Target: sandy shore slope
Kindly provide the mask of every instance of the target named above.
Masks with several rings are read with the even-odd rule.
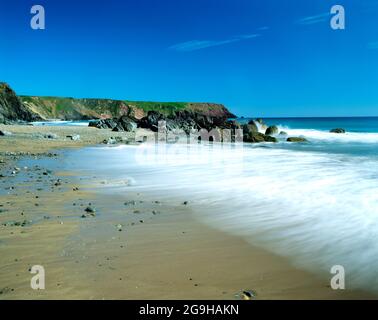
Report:
[[[238,299],[240,290],[250,290],[256,293],[256,299],[328,299],[375,298],[367,293],[353,290],[335,291],[329,287],[329,277],[320,278],[294,267],[285,259],[250,245],[237,237],[228,235],[197,222],[189,205],[169,202],[165,203],[142,194],[127,193],[123,195],[105,196],[97,192],[94,186],[80,180],[80,172],[52,171],[44,165],[43,158],[48,157],[58,162],[63,158],[58,150],[67,147],[79,147],[100,143],[105,139],[116,136],[131,139],[130,134],[84,127],[56,127],[0,126],[0,130],[10,131],[12,135],[0,138],[0,299]],[[42,265],[46,272],[46,289],[37,291],[30,288],[31,274],[28,270],[34,265]],[[96,215],[83,217],[88,206],[96,209]],[[19,167],[19,161],[25,159],[32,161],[30,167]],[[72,141],[67,135],[80,134],[80,141]],[[56,140],[42,137],[50,133],[58,135]]]

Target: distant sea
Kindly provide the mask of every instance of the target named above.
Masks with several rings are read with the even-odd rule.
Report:
[[[264,121],[270,125],[276,125],[293,129],[304,129],[323,130],[328,131],[333,128],[345,128],[349,132],[373,132],[378,133],[378,116],[376,117],[309,117],[287,118],[264,118]],[[247,122],[253,118],[239,118],[238,121],[242,123]]]
[[[333,265],[341,265],[345,268],[347,288],[360,288],[378,292],[378,117],[365,118],[267,118],[263,120],[269,125],[275,124],[290,136],[304,136],[308,143],[289,143],[284,136],[276,143],[242,144],[223,145],[207,143],[195,144],[150,144],[95,147],[66,151],[66,161],[60,163],[68,170],[76,170],[86,175],[82,178],[106,180],[106,185],[99,184],[98,192],[109,193],[134,191],[159,197],[160,200],[179,204],[186,200],[198,219],[204,223],[241,237],[255,246],[260,246],[291,260],[294,265],[311,271],[326,279],[331,277],[330,270]],[[342,134],[329,133],[330,128],[345,128],[348,133]],[[131,185],[125,185],[124,181],[132,181]]]

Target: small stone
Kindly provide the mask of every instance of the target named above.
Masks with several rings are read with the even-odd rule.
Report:
[[[252,290],[244,290],[242,291],[238,294],[236,295],[238,295],[240,299],[245,300],[251,300],[255,298],[256,298],[257,294]]]
[[[83,210],[88,213],[95,213],[95,209],[89,206],[85,208],[87,209]]]
[[[80,139],[80,135],[76,134],[77,135],[67,135],[66,137],[72,140],[73,141],[79,141]]]
[[[59,179],[53,184],[56,186],[60,186],[62,184],[60,179]]]
[[[86,208],[84,211],[87,212],[80,217],[84,218],[90,217],[94,217],[96,216],[95,209],[89,206],[87,207]]]

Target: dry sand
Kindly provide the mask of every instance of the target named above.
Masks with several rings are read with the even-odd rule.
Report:
[[[163,203],[142,194],[128,193],[124,195],[105,196],[99,193],[90,185],[84,185],[80,180],[80,172],[47,172],[44,166],[23,168],[12,175],[19,156],[9,152],[30,152],[35,157],[43,157],[57,148],[81,146],[98,143],[107,138],[118,135],[128,139],[130,135],[92,128],[72,127],[0,126],[0,130],[11,131],[13,135],[0,138],[0,172],[4,177],[0,178],[0,299],[237,299],[241,290],[252,290],[257,294],[256,299],[367,299],[376,298],[365,292],[350,290],[331,290],[328,277],[321,278],[293,267],[288,260],[252,246],[241,239],[203,225],[196,220],[190,206],[171,202]],[[30,286],[31,274],[28,270],[34,265],[42,265],[46,272],[46,290],[33,290]],[[81,217],[89,203],[96,208],[96,217]],[[59,135],[59,139],[50,139],[31,137],[36,134],[53,133]],[[81,141],[70,141],[65,135],[80,134]],[[27,222],[24,226],[14,225],[14,222]],[[57,162],[61,158],[50,154]]]

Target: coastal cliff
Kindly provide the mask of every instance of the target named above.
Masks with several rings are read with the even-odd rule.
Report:
[[[146,116],[150,110],[166,116],[171,116],[178,112],[186,111],[200,115],[218,118],[231,118],[235,117],[223,104],[209,103],[175,102],[160,102],[138,101],[103,99],[93,99],[62,97],[17,96],[7,83],[0,83],[0,122],[11,121],[32,121],[36,119],[46,120],[50,119],[73,120],[103,119],[116,118],[126,115],[138,120]]]
[[[17,96],[15,92],[5,83],[0,83],[0,123],[7,123],[15,121],[28,121],[26,122],[34,121],[40,119],[39,115],[30,110],[27,106],[25,106]]]

